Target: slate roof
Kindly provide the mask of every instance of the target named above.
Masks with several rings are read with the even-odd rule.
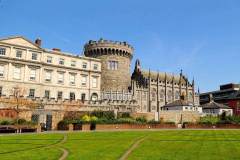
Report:
[[[213,101],[208,103],[200,106],[204,109],[232,109],[228,106],[223,104],[217,103]]]
[[[168,82],[172,82],[173,79],[175,81],[173,82],[178,84],[180,80],[180,75],[173,74],[162,72],[158,72],[150,71],[150,75],[151,79],[156,80],[157,80],[158,74],[159,76],[160,81],[165,81],[165,77]],[[141,74],[142,72],[143,77],[148,78],[149,74],[149,71],[143,70],[141,70]],[[183,75],[182,79],[182,83],[185,84],[186,84],[187,81],[184,75]]]

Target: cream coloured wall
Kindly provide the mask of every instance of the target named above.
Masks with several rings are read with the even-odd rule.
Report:
[[[0,47],[6,48],[6,56],[0,56],[0,65],[4,65],[4,77],[0,78],[0,86],[3,87],[3,95],[10,96],[13,87],[20,86],[26,90],[23,96],[28,96],[29,89],[35,89],[35,96],[40,98],[44,96],[45,90],[50,90],[50,98],[57,98],[57,92],[62,90],[64,99],[69,99],[70,92],[75,92],[75,99],[81,99],[81,96],[84,92],[86,95],[86,100],[89,100],[92,94],[96,93],[100,96],[101,65],[100,60],[92,58],[83,57],[72,55],[66,53],[49,50],[38,48],[28,42],[18,38],[19,39],[8,41],[0,41]],[[15,67],[20,67],[21,73],[20,79],[14,79],[13,73]],[[45,74],[46,70],[52,70],[51,82],[45,82]],[[64,82],[60,84],[58,82],[58,73],[63,71],[64,75]],[[36,69],[36,80],[30,80],[31,69]],[[87,77],[86,87],[81,85],[81,80],[83,75]],[[70,83],[70,74],[75,74],[75,83],[74,85]],[[22,53],[22,58],[16,58],[16,51],[21,49]],[[93,77],[97,77],[97,87],[93,87],[92,84]],[[37,60],[32,60],[32,53],[38,53]],[[47,56],[52,56],[52,63],[47,63]],[[64,58],[64,65],[59,65],[59,58]],[[71,61],[76,61],[76,66],[71,66]],[[82,68],[83,63],[87,63],[87,68]],[[94,64],[98,66],[96,70],[94,67]]]

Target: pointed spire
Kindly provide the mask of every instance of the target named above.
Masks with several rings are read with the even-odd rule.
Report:
[[[200,94],[200,90],[198,86],[198,94]]]

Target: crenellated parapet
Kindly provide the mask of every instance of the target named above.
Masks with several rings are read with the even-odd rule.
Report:
[[[84,53],[86,56],[93,57],[102,55],[107,54],[111,54],[118,55],[131,58],[133,57],[133,54],[134,48],[126,42],[115,41],[107,40],[99,39],[101,40],[96,41],[90,40],[86,45],[85,43],[84,49]]]

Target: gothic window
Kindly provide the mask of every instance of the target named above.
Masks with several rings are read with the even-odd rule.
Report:
[[[163,88],[160,92],[160,101],[163,102],[164,100],[164,92]]]
[[[156,90],[157,89],[153,88],[151,93],[152,99],[152,101],[156,101]]]
[[[167,94],[168,100],[169,103],[172,99],[172,91],[170,89]]]
[[[189,97],[189,100],[192,100],[193,96],[192,92],[190,92],[189,95],[188,99]]]
[[[178,100],[180,96],[179,93],[179,91],[176,91],[175,94],[175,99]]]

